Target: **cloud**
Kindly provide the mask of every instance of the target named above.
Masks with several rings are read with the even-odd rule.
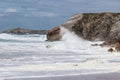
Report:
[[[14,8],[7,8],[5,12],[10,12],[8,13],[16,12],[18,11]]]
[[[120,0],[0,0],[0,24],[1,22],[0,26],[2,26],[9,27],[9,25],[17,26],[15,25],[18,24],[19,24],[30,27],[28,26],[32,25],[31,26],[30,28],[34,28],[34,25],[38,26],[38,28],[40,28],[39,25],[46,27],[44,26],[51,27],[56,26],[63,23],[65,21],[71,16],[74,14],[79,13],[102,12],[120,12],[120,4],[119,6]],[[6,16],[5,17],[1,18],[2,16]],[[40,20],[39,21],[39,22],[36,21]],[[48,20],[45,19],[47,18]],[[43,28],[42,26],[41,28]],[[7,23],[9,24],[6,24]],[[1,30],[1,27],[0,28]]]
[[[53,17],[58,16],[58,14],[50,12],[32,12],[30,13],[24,14],[25,17]]]

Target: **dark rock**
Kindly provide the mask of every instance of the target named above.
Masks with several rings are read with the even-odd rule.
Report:
[[[92,46],[99,46],[99,44],[92,44]]]
[[[113,48],[109,48],[108,51],[109,52],[114,52]]]
[[[47,32],[47,30],[32,30],[21,28],[16,28],[14,29],[13,29],[2,31],[2,33],[6,33],[15,34],[46,34]]]

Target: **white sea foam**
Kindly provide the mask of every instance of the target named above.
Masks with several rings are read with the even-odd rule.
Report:
[[[4,78],[10,79],[8,78],[23,77],[29,77],[36,76],[34,77],[42,76],[40,77],[47,76],[53,76],[64,75],[83,74],[103,73],[109,72],[113,72],[120,71],[120,54],[116,52],[112,53],[107,52],[108,47],[91,46],[91,44],[98,43],[102,43],[100,42],[90,42],[82,39],[78,37],[75,33],[71,32],[64,28],[61,28],[62,31],[61,32],[62,37],[61,41],[49,42],[45,42],[46,38],[46,36],[44,35],[18,35],[4,34],[0,34],[0,79],[6,79]]]
[[[45,35],[39,35],[35,34],[31,35],[15,35],[3,33],[1,34],[0,35],[0,39],[7,40],[12,40],[25,41],[43,41],[47,38],[46,37]]]
[[[84,40],[76,35],[75,34],[74,32],[70,32],[70,31],[64,28],[61,28],[61,33],[62,37],[61,41],[57,42],[50,43],[48,44],[52,47],[50,48],[57,49],[61,50],[59,49],[63,50],[67,50],[71,49],[72,50],[80,50],[90,47],[90,42]]]

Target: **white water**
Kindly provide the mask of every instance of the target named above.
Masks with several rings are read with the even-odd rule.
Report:
[[[102,73],[115,72],[119,72],[120,70],[120,54],[116,52],[112,53],[107,52],[108,47],[104,47],[104,48],[97,46],[91,46],[91,44],[98,43],[102,43],[100,42],[89,42],[82,39],[78,37],[74,34],[63,28],[62,29],[61,35],[63,35],[61,41],[51,42],[45,42],[46,38],[46,36],[44,35],[18,35],[4,34],[0,34],[0,80],[15,78],[30,77],[40,77],[51,76],[70,75],[90,74],[97,73]]]

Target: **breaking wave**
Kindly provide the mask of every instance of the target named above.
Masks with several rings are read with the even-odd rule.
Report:
[[[4,34],[0,34],[0,79],[23,78],[21,77],[41,77],[50,76],[69,75],[74,75],[87,74],[106,73],[111,72],[120,71],[120,54],[119,54],[115,52],[111,54],[108,52],[107,51],[108,47],[100,48],[102,47],[96,46],[91,46],[91,44],[98,43],[102,43],[100,42],[90,42],[82,39],[76,35],[74,34],[76,33],[71,32],[64,28],[61,28],[61,32],[62,38],[60,41],[50,42],[46,42],[46,35],[39,35],[35,34],[31,35],[22,35]]]

